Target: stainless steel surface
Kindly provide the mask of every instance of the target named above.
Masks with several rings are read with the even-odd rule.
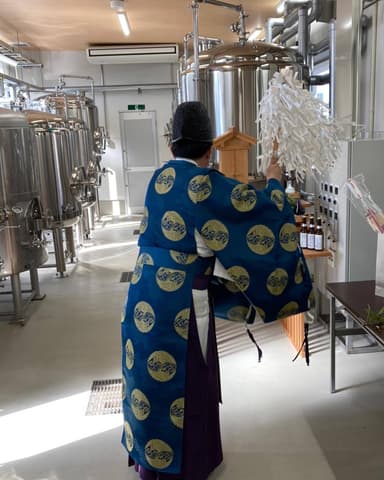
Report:
[[[284,20],[282,17],[274,18],[276,17],[272,17],[267,20],[265,30],[266,30],[265,39],[266,37],[266,42],[271,43],[273,42],[273,28],[278,25],[282,26],[284,24]]]
[[[52,232],[53,234],[53,239],[55,251],[56,265],[56,269],[62,279],[66,270],[65,258],[63,246],[63,236],[61,228],[53,228]]]
[[[218,136],[226,132],[229,127],[236,126],[241,131],[258,138],[258,126],[256,122],[259,113],[258,107],[270,80],[275,72],[287,66],[291,66],[301,74],[302,65],[300,56],[294,50],[272,44],[261,42],[256,42],[243,47],[236,45],[227,45],[214,48],[199,55],[200,82],[200,100],[207,106],[213,126],[214,135]],[[180,73],[180,101],[193,100],[194,58],[190,57],[185,68]],[[250,150],[250,172],[255,173],[257,169],[257,145]]]
[[[14,312],[14,317],[16,321],[23,319],[23,310],[22,293],[21,286],[20,277],[18,273],[11,275],[12,294],[13,298]]]
[[[73,156],[71,155],[70,132],[68,129],[62,128],[57,124],[50,125],[43,121],[37,121],[32,124],[36,142],[36,154],[40,176],[40,195],[43,208],[45,227],[49,229],[59,227],[71,226],[77,222],[81,213],[81,205],[76,199],[71,188],[71,181],[74,164]]]
[[[70,259],[71,263],[74,263],[74,260],[76,256],[76,250],[74,236],[73,227],[66,227],[65,230],[65,234],[66,248],[67,254]],[[87,211],[89,210],[88,208]]]
[[[38,170],[33,153],[33,135],[23,115],[9,111],[0,110],[0,117],[0,221],[0,276],[6,276],[16,274],[41,265],[47,260],[47,253],[41,236],[42,224],[41,220],[42,212],[40,207],[39,192]]]
[[[200,91],[199,82],[200,78],[199,65],[199,24],[198,20],[199,10],[199,6],[197,1],[192,1],[193,21],[193,35],[194,67],[194,71],[193,82],[194,80],[193,97],[191,100],[199,101],[199,89]]]
[[[329,64],[330,80],[329,84],[330,88],[330,113],[332,117],[335,117],[335,99],[336,77],[336,20],[332,19],[329,23]]]
[[[61,74],[59,77],[59,88],[61,88],[65,86],[66,85],[64,79],[65,78],[90,80],[92,98],[94,102],[95,99],[94,86],[94,81],[93,77],[90,76],[74,75]]]
[[[302,55],[304,63],[307,64],[308,58],[308,46],[309,42],[308,21],[308,4],[299,8],[298,13],[298,52]]]
[[[93,151],[97,154],[103,154],[102,146],[94,136],[94,132],[97,132],[99,127],[98,116],[98,110],[93,100],[81,94],[77,95],[61,93],[54,95],[48,95],[38,98],[43,110],[60,116],[67,120],[74,119],[83,121],[90,131],[92,139]]]

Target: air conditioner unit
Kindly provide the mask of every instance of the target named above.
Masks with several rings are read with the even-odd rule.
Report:
[[[173,63],[178,61],[179,55],[179,49],[177,44],[154,44],[150,45],[145,44],[141,45],[137,44],[130,44],[128,45],[102,46],[96,46],[87,48],[87,58],[90,63],[99,64],[118,64],[141,63]]]

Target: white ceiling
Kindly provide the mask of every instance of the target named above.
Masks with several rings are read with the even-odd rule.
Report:
[[[0,39],[8,43],[18,41],[28,41],[34,49],[53,50],[81,50],[92,44],[145,43],[182,43],[184,35],[193,30],[191,0],[126,0],[125,5],[132,29],[132,34],[128,37],[123,36],[115,12],[111,9],[109,0],[0,0]],[[239,19],[236,11],[208,4],[199,4],[200,35],[220,38],[229,42],[237,40],[237,36],[228,27]],[[267,18],[276,15],[275,7],[278,0],[243,0],[242,4],[245,11],[249,16],[247,20],[247,30],[250,31],[256,27],[264,25]],[[239,2],[225,1],[235,5]]]

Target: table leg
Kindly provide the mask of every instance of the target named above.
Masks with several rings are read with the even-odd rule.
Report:
[[[335,319],[336,315],[335,308],[335,297],[331,295],[330,302],[330,344],[331,360],[330,358],[331,366],[330,364],[331,370],[331,383],[330,387],[331,393],[335,393],[335,350],[336,346],[335,344],[336,340],[335,329]]]

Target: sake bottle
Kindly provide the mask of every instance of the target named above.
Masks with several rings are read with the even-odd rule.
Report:
[[[316,233],[314,220],[314,216],[312,215],[311,214],[310,221],[307,239],[307,248],[310,249],[314,250],[315,248],[315,233]]]
[[[317,223],[315,235],[315,250],[320,251],[322,251],[324,248],[324,235],[322,227],[322,222],[320,216],[317,220]]]
[[[308,244],[308,233],[307,224],[305,220],[302,221],[300,232],[300,244],[301,248],[307,248]]]

